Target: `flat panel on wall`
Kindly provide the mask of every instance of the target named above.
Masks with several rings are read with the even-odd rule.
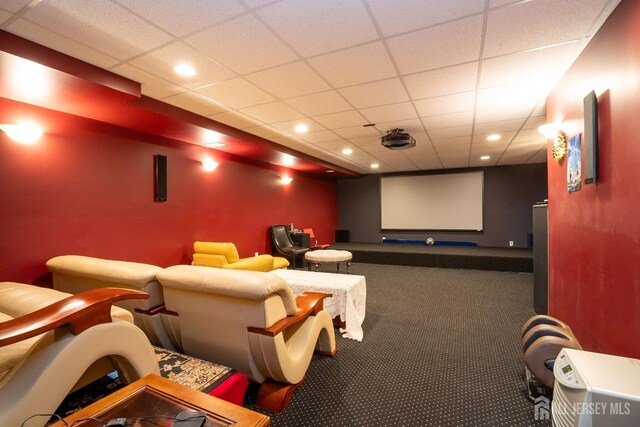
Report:
[[[590,184],[598,181],[598,107],[596,94],[592,90],[584,99],[584,157],[584,162],[585,168],[584,172],[585,180],[585,184]]]
[[[167,157],[163,155],[154,155],[154,169],[155,173],[154,178],[154,182],[155,186],[154,190],[155,201],[162,202],[167,201]]]
[[[472,230],[481,231],[483,227],[483,186],[484,176],[482,171],[462,173],[429,175],[382,177],[380,182],[381,200],[381,228],[392,230]]]

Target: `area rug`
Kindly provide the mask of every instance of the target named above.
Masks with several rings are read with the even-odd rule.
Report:
[[[205,393],[209,393],[228,378],[234,375],[236,371],[230,368],[158,347],[154,347],[159,366],[161,376],[177,383]],[[55,413],[63,418],[80,409],[110,394],[124,386],[115,371],[68,395]]]

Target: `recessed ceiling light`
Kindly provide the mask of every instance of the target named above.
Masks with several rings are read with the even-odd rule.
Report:
[[[487,136],[487,141],[496,141],[500,139],[501,137],[501,135],[499,134],[491,134]]]
[[[185,63],[181,63],[174,66],[173,69],[176,73],[185,76],[192,76],[196,75],[196,70],[191,66]]]
[[[488,155],[484,155],[479,158],[484,161],[491,159],[490,158],[490,156]]]
[[[309,128],[306,124],[302,123],[298,124],[297,124],[294,129],[296,133],[304,133],[308,132]]]
[[[373,169],[377,169],[379,168],[379,164],[377,163],[373,163],[369,166]]]
[[[342,150],[342,154],[347,155],[349,155],[353,153],[353,150],[350,148],[346,148]]]

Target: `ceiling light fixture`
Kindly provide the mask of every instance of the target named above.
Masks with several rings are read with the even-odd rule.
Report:
[[[490,156],[488,155],[484,155],[480,157],[480,161],[481,160],[485,161],[490,159]]]
[[[282,176],[280,179],[281,184],[286,185],[290,184],[293,180],[294,179],[288,176]]]
[[[332,169],[329,169],[325,172],[328,173],[333,173],[336,171]]]
[[[206,159],[202,160],[202,165],[205,171],[209,172],[213,172],[219,165],[219,163],[209,158],[204,158]]]
[[[370,165],[371,169],[377,169],[379,168],[379,164],[377,163],[373,163]]]
[[[500,140],[501,136],[500,134],[491,134],[486,137],[487,141],[495,141]]]
[[[345,155],[349,155],[353,153],[353,150],[350,148],[346,148],[342,150],[342,154]]]
[[[43,130],[39,126],[29,123],[20,123],[16,124],[1,124],[0,129],[6,133],[9,138],[19,143],[26,144],[33,144],[42,136]]]
[[[184,63],[179,63],[174,66],[173,69],[177,74],[190,77],[196,75],[196,71],[191,65]]]
[[[295,163],[295,157],[292,156],[288,154],[284,153],[282,156],[282,163],[286,166],[293,166]]]
[[[296,133],[304,133],[308,132],[309,128],[306,124],[302,123],[298,124],[297,124],[294,129]]]

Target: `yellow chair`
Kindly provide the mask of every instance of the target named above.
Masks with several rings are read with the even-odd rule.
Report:
[[[208,242],[196,241],[194,244],[194,252],[192,265],[241,270],[261,271],[266,272],[276,269],[288,267],[289,263],[285,258],[275,257],[265,254],[241,259],[234,244],[227,242]]]

